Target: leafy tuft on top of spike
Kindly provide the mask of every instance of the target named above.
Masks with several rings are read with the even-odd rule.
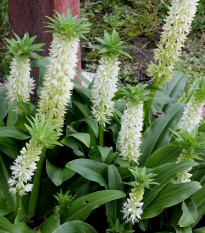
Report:
[[[14,38],[10,39],[5,38],[8,44],[7,46],[9,50],[8,53],[9,55],[10,53],[12,54],[17,58],[21,59],[19,60],[25,59],[31,57],[36,59],[40,59],[42,57],[35,52],[33,51],[42,51],[44,50],[40,48],[45,45],[44,44],[44,43],[33,44],[33,43],[36,38],[36,36],[30,37],[28,33],[25,33],[23,39],[22,39],[17,35],[14,33],[16,40]]]
[[[121,54],[126,56],[132,59],[132,58],[128,53],[123,50],[130,47],[131,46],[123,46],[124,41],[121,41],[121,39],[119,35],[118,34],[115,29],[114,29],[111,35],[106,31],[104,31],[104,39],[98,38],[95,39],[100,43],[101,43],[100,45],[92,46],[92,48],[97,49],[98,49],[100,54],[102,54],[102,56],[114,57],[118,57]]]
[[[144,187],[145,188],[150,188],[150,185],[154,184],[158,184],[156,181],[155,183],[153,177],[157,175],[156,174],[150,173],[147,171],[146,167],[141,168],[137,167],[129,169],[132,174],[134,177],[135,181],[130,182],[126,183],[132,186],[134,186],[139,185]]]
[[[149,92],[145,90],[147,86],[148,85],[143,84],[139,84],[134,87],[130,85],[126,85],[128,86],[120,90],[115,93],[115,98],[114,96],[113,100],[117,100],[124,97],[129,101],[133,102],[146,101],[149,99]]]
[[[56,139],[62,134],[58,132],[57,133],[56,128],[58,128],[58,125],[54,125],[54,126],[51,124],[52,118],[50,118],[46,120],[44,116],[44,114],[41,119],[40,121],[36,115],[35,119],[34,117],[30,117],[33,119],[31,121],[28,117],[28,120],[31,126],[29,126],[25,124],[25,126],[29,132],[33,139],[35,139],[35,141],[44,144],[44,146],[48,148],[52,146],[53,145],[61,145]]]
[[[91,25],[87,20],[86,18],[82,18],[78,19],[77,16],[75,16],[73,17],[70,10],[68,8],[68,13],[66,18],[65,15],[61,14],[56,11],[55,10],[56,15],[53,16],[53,18],[46,16],[51,22],[46,22],[47,26],[46,27],[52,29],[48,31],[45,32],[58,33],[64,35],[69,39],[70,39],[73,37],[81,37],[85,39],[84,35],[83,34],[87,33],[90,31],[89,26]]]

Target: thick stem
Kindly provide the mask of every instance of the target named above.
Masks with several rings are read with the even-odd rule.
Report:
[[[131,221],[130,221],[128,226],[128,230],[132,230],[133,229],[133,225]]]
[[[31,103],[29,103],[31,102],[27,103],[27,113],[30,114],[31,114]]]
[[[29,202],[28,213],[29,217],[35,217],[36,213],[38,199],[40,187],[40,183],[42,172],[44,162],[46,155],[46,148],[44,148],[40,156],[40,160],[38,162],[37,166],[37,170],[35,172],[33,182],[33,188],[30,197]]]
[[[23,102],[19,101],[18,103],[20,108],[22,111],[25,117],[27,114],[27,112],[24,106]]]
[[[21,209],[22,207],[22,197],[18,192],[17,197],[17,205],[18,209]]]
[[[104,127],[103,123],[100,123],[99,126],[99,146],[102,146],[103,148],[104,144]]]
[[[113,117],[117,125],[121,127],[121,123],[120,120],[115,112],[113,113]]]

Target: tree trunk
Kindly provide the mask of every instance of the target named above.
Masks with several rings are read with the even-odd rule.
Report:
[[[51,33],[42,33],[47,29],[44,27],[45,23],[49,21],[45,16],[52,17],[54,13],[54,9],[60,13],[67,15],[67,9],[69,8],[74,16],[77,15],[80,17],[80,0],[34,0],[36,1],[30,0],[8,0],[8,6],[10,26],[10,36],[13,37],[13,31],[22,38],[25,33],[28,32],[30,36],[38,35],[34,43],[45,43],[45,46],[43,47],[44,51],[38,54],[44,56],[48,55],[50,43],[52,38]],[[38,70],[34,69],[31,76],[35,78],[36,86],[39,84],[38,79]],[[81,73],[81,66],[80,49],[79,51],[79,59],[77,71]]]

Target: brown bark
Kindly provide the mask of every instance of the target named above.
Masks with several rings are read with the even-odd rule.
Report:
[[[67,15],[67,9],[69,8],[74,16],[76,15],[80,16],[80,0],[34,0],[36,1],[30,0],[8,0],[8,4],[10,27],[11,32],[10,34],[13,38],[13,31],[22,38],[25,33],[28,32],[30,36],[38,35],[34,43],[45,43],[45,46],[43,47],[44,51],[39,54],[43,56],[48,56],[50,43],[52,38],[51,33],[44,33],[46,30],[45,26],[45,22],[49,21],[45,16],[52,17],[54,13],[54,9],[60,13]],[[38,86],[38,71],[35,69],[32,75],[35,80]],[[79,59],[77,71],[81,73],[81,66],[80,51],[78,52]]]

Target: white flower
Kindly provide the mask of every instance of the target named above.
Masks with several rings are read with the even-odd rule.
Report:
[[[107,57],[102,57],[100,61],[100,65],[98,67],[97,72],[94,79],[94,82],[92,90],[92,96],[93,108],[92,113],[98,122],[103,124],[108,123],[114,109],[114,101],[112,101],[114,94],[117,90],[118,73],[120,68],[119,67],[119,62],[117,58]]]
[[[18,101],[27,102],[30,100],[30,94],[33,94],[33,90],[35,86],[34,84],[34,80],[30,77],[30,69],[31,71],[30,64],[30,60],[28,59],[24,59],[20,60],[19,58],[14,57],[11,64],[10,69],[11,69],[10,74],[7,79],[7,83],[6,86],[8,90],[8,97],[11,102],[15,101],[20,102]]]
[[[71,91],[73,88],[73,84],[72,80],[75,75],[75,70],[77,62],[77,54],[79,42],[79,38],[72,38],[69,40],[63,34],[53,33],[53,40],[51,44],[49,62],[48,70],[44,78],[43,88],[41,92],[39,104],[38,115],[41,119],[42,114],[46,118],[53,117],[52,125],[60,125],[58,131],[60,131],[64,123],[64,116],[66,111],[66,107],[70,99],[71,95]]]
[[[41,154],[43,147],[44,146],[40,144],[36,144],[32,138],[27,144],[26,142],[26,147],[22,148],[21,153],[15,160],[13,166],[11,166],[12,174],[12,175],[8,182],[11,187],[10,192],[15,194],[18,191],[20,195],[24,195],[32,190],[32,184],[27,183],[32,180],[35,171],[37,167],[37,162],[39,159],[39,155]]]
[[[188,103],[178,124],[178,128],[181,129],[185,129],[190,133],[197,125],[198,127],[202,119],[202,108],[204,105],[203,97],[202,100],[198,99],[193,96]]]
[[[155,51],[155,57],[156,64],[151,64],[149,68],[149,72],[154,78],[156,83],[160,86],[166,83],[171,79],[174,67],[179,57],[186,38],[190,31],[192,22],[196,13],[196,8],[199,0],[172,0],[170,10],[167,17],[165,25],[163,27],[163,31],[161,35],[161,39],[159,43],[158,47]]]
[[[142,208],[143,204],[142,202],[139,202],[132,198],[130,199],[128,198],[126,202],[123,204],[123,208],[122,212],[124,215],[123,219],[124,218],[126,218],[126,222],[127,222],[131,221],[133,225],[141,219],[141,216],[143,212]]]
[[[121,129],[119,135],[119,142],[121,153],[121,157],[122,155],[123,159],[130,161],[129,162],[133,161],[137,163],[140,156],[141,155],[140,150],[141,140],[143,125],[143,104],[141,101],[138,103],[132,103],[132,102],[127,105],[127,109],[125,109],[124,113],[121,120]]]

